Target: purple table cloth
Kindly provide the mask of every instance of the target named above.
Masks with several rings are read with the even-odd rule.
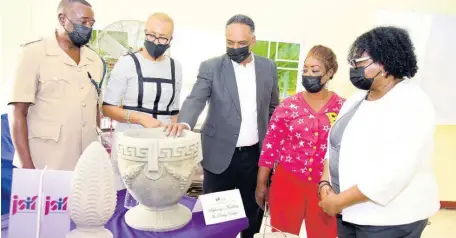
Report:
[[[112,232],[115,238],[121,238],[162,237],[185,238],[209,238],[213,237],[218,238],[234,238],[244,229],[248,227],[248,219],[245,218],[213,225],[205,225],[204,217],[202,212],[197,213],[193,213],[191,221],[184,227],[174,231],[166,232],[148,232],[136,230],[128,226],[125,221],[124,216],[128,210],[124,207],[124,202],[126,190],[120,190],[117,194],[117,206],[114,214],[105,226],[109,230]],[[196,202],[196,199],[189,197],[183,197],[179,202],[192,210]],[[72,224],[72,229],[74,229],[74,224]]]

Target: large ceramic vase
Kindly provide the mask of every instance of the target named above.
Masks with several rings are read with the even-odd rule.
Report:
[[[191,184],[193,175],[199,163],[202,159],[201,140],[200,134],[189,131],[184,131],[181,137],[167,137],[166,133],[163,128],[152,128],[148,129],[134,129],[119,133],[116,139],[118,167],[123,181],[130,194],[138,201],[139,205],[129,210],[125,215],[125,221],[131,227],[139,230],[163,232],[178,229],[184,226],[191,220],[192,214],[189,209],[178,202],[186,193]]]
[[[113,238],[112,232],[104,228],[105,223],[109,220],[114,213],[116,204],[117,197],[114,179],[114,173],[108,153],[100,142],[92,142],[85,150],[81,156],[74,170],[68,202],[69,206],[69,213],[70,217],[76,225],[76,229],[73,230],[65,237],[70,238]]]

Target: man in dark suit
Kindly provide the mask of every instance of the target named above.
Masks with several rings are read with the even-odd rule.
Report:
[[[275,108],[279,103],[279,96],[276,64],[269,59],[252,54],[252,49],[256,41],[254,33],[255,28],[252,19],[243,15],[235,15],[226,23],[226,37],[227,53],[221,56],[210,59],[201,63],[197,80],[190,94],[184,102],[177,123],[167,126],[170,136],[179,136],[183,129],[193,129],[201,112],[209,100],[209,108],[206,120],[201,130],[202,136],[204,178],[203,189],[205,194],[239,188],[242,197],[247,217],[249,218],[249,228],[242,232],[242,238],[251,237],[258,232],[261,226],[263,213],[255,201],[255,192],[260,151],[262,142],[265,136],[269,120]]]

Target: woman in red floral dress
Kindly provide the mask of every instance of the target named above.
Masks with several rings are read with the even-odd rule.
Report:
[[[327,89],[327,82],[332,79],[338,68],[336,57],[332,50],[326,47],[319,45],[313,47],[308,54],[305,63],[302,78],[303,85],[306,90],[284,100],[275,110],[270,122],[267,134],[262,146],[256,192],[256,201],[262,207],[267,199],[270,208],[271,224],[277,230],[299,235],[302,222],[305,221],[308,238],[333,238],[337,236],[336,219],[324,213],[318,205],[318,186],[323,170],[323,162],[327,147],[327,138],[330,127],[335,120],[344,101],[341,97]],[[269,194],[267,184],[271,171],[275,167]]]

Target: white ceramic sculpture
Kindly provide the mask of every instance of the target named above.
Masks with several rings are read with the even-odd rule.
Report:
[[[68,201],[70,217],[76,225],[76,229],[70,232],[66,238],[113,238],[112,232],[104,228],[104,224],[110,219],[114,212],[117,198],[114,177],[114,172],[110,160],[109,155],[106,150],[100,142],[92,142],[85,150],[81,156],[75,168]]]
[[[123,132],[119,134],[116,141],[118,166],[125,186],[134,198],[138,201],[139,205],[129,210],[125,216],[126,223],[130,226],[139,230],[163,232],[178,229],[186,225],[191,219],[192,214],[190,210],[177,202],[185,195],[191,183],[193,174],[202,158],[200,134],[189,131],[184,131],[181,137],[167,137],[162,127],[149,129],[136,129]]]

